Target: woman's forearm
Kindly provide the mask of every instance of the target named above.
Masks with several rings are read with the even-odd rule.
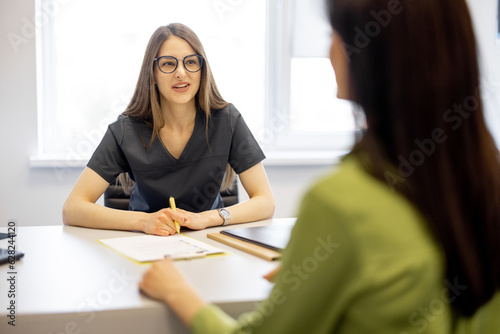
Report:
[[[186,326],[191,327],[192,322],[195,316],[201,308],[203,308],[207,303],[190,287],[183,284],[176,289],[165,296],[164,300],[170,307],[179,317],[183,322]]]
[[[271,196],[254,196],[248,200],[226,208],[230,212],[231,218],[229,224],[235,224],[256,221],[270,218],[274,215],[275,205],[274,198]]]
[[[189,328],[195,316],[207,303],[198,295],[188,283],[170,260],[165,260],[154,262],[150,269],[146,271],[139,285],[140,289],[145,293],[154,298],[163,301],[170,306],[170,307]]]
[[[230,217],[229,224],[236,224],[256,221],[271,218],[274,213],[274,200],[272,196],[270,198],[265,196],[254,196],[248,200],[238,204],[224,208],[230,213]],[[203,212],[199,214],[190,215],[193,223],[195,219],[200,219],[202,223],[194,223],[188,224],[188,227],[196,229],[203,228],[221,226],[225,220],[220,215],[218,209]]]
[[[80,226],[92,228],[97,228],[123,230],[128,230],[143,231],[144,229],[143,225],[141,222],[145,217],[146,213],[140,212],[112,209],[93,203],[82,200],[74,200],[69,198],[63,208],[63,222],[67,225]]]

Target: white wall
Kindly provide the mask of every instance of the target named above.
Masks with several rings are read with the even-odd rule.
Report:
[[[61,204],[75,179],[69,177],[61,182],[57,180],[53,172],[49,170],[30,169],[29,162],[29,156],[37,153],[37,129],[35,55],[35,41],[32,30],[28,28],[21,29],[26,22],[33,22],[34,12],[34,1],[20,0],[6,0],[0,2],[0,74],[0,113],[1,117],[0,130],[0,155],[2,160],[1,164],[0,193],[0,226],[6,226],[9,219],[17,219],[19,225],[59,224],[61,220]],[[11,32],[23,37],[23,44],[19,45],[16,51],[9,39]]]
[[[6,226],[10,219],[16,219],[19,226],[42,225],[61,225],[61,213],[62,205],[82,169],[81,168],[65,169],[61,176],[61,171],[50,168],[31,168],[29,162],[29,156],[37,154],[37,133],[35,40],[27,22],[34,22],[34,0],[1,0],[0,5],[0,153],[1,158],[0,195],[0,226]],[[494,29],[496,22],[493,14],[496,10],[495,0],[470,0],[472,10],[478,24],[477,31],[488,71],[488,88],[496,90],[496,95],[490,94],[489,105],[497,109],[490,108],[489,118],[491,126],[496,128],[496,133],[500,135],[500,43],[495,42]],[[276,217],[287,217],[294,216],[302,193],[314,179],[328,168],[327,166],[288,166],[268,166],[266,168],[277,202]],[[15,49],[8,37],[11,32],[26,39]],[[500,138],[497,134],[498,143]]]

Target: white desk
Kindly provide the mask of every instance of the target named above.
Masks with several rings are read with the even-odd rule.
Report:
[[[12,298],[8,298],[8,265],[0,265],[0,333],[48,334],[117,333],[188,333],[187,329],[165,305],[142,295],[138,289],[138,282],[149,265],[136,263],[97,242],[98,239],[138,235],[133,232],[102,230],[63,226],[17,227],[16,248],[26,254],[15,266],[16,278],[16,327],[8,326],[7,308]],[[252,310],[257,302],[266,298],[272,286],[262,276],[277,265],[206,238],[207,233],[217,232],[223,228],[211,228],[206,230],[183,232],[185,234],[228,251],[230,255],[219,256],[174,262],[204,299],[218,305],[233,316]],[[231,228],[277,224],[291,219],[275,219],[247,224],[224,227]],[[0,240],[0,248],[7,248],[7,239]],[[7,227],[1,227],[0,232],[7,232]]]

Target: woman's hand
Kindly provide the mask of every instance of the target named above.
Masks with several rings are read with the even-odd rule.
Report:
[[[186,286],[184,278],[181,275],[170,260],[167,259],[155,262],[148,271],[147,270],[139,284],[140,290],[151,297],[167,303],[168,301],[167,295],[168,297],[172,290],[182,290],[184,286]]]
[[[219,214],[216,210],[212,210],[206,211],[199,213],[195,213],[179,209],[176,210],[180,212],[187,218],[183,222],[182,226],[184,226],[194,230],[200,230],[212,226],[217,226],[222,225],[223,221]]]
[[[147,214],[145,218],[142,221],[143,231],[148,234],[163,236],[167,236],[175,234],[176,232],[174,221],[175,219],[182,227],[185,223],[186,217],[180,210],[175,211],[169,208],[165,208],[153,213]]]
[[[183,226],[193,230],[200,230],[210,226],[214,226],[221,225],[223,221],[216,210],[212,210],[199,213],[195,213],[176,208],[176,212],[170,208],[166,208],[153,213],[147,214],[141,221],[143,231],[148,234],[164,236],[172,235],[176,233],[174,221],[175,220],[179,223],[181,227]]]
[[[185,324],[189,327],[196,313],[206,304],[199,296],[189,285],[181,274],[170,260],[167,259],[155,262],[144,275],[139,285],[140,290],[151,297],[162,301],[168,304],[178,316],[182,319]]]

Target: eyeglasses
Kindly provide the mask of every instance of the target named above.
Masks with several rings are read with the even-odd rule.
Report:
[[[193,73],[197,72],[202,68],[203,64],[203,57],[199,55],[189,55],[184,58],[178,59],[172,56],[163,56],[155,58],[154,60],[157,64],[160,71],[167,74],[173,73],[177,68],[179,61],[182,61],[185,69],[189,72]]]

